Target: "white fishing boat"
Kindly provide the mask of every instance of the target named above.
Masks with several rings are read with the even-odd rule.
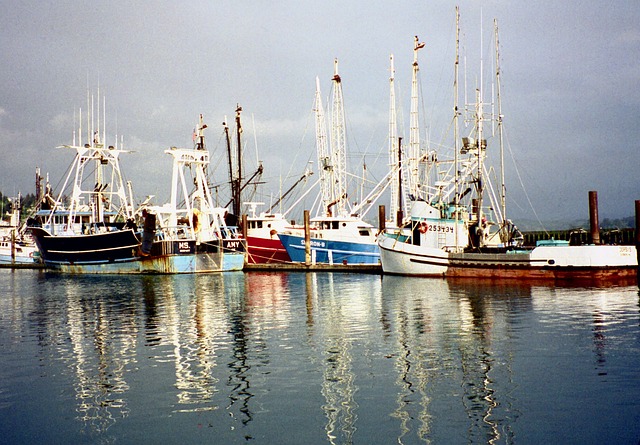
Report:
[[[498,194],[493,189],[486,164],[487,151],[491,150],[488,140],[492,133],[482,125],[490,118],[481,87],[477,90],[472,119],[473,125],[472,133],[459,144],[457,134],[457,124],[453,159],[434,161],[428,166],[435,170],[437,179],[430,183],[421,183],[419,189],[415,189],[411,203],[410,220],[404,228],[381,234],[378,239],[383,272],[391,274],[438,277],[449,277],[575,281],[627,280],[636,277],[638,265],[636,247],[616,245],[571,245],[566,241],[543,241],[533,248],[525,248],[522,244],[522,235],[506,216],[506,201],[502,144],[502,112],[500,104],[500,70],[496,61],[497,122],[502,177]],[[498,34],[496,24],[495,31],[497,62]],[[456,106],[457,111],[457,70],[458,64],[456,59]]]

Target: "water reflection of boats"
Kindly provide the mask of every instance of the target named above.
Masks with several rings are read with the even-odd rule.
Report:
[[[225,284],[229,276],[213,274],[189,276],[180,275],[144,277],[144,290],[147,318],[145,323],[147,339],[158,352],[152,359],[159,363],[171,363],[174,369],[175,405],[174,411],[184,413],[193,412],[216,411],[219,407],[219,402],[213,398],[219,391],[220,379],[215,371],[219,365],[220,355],[219,350],[225,342],[227,321],[224,297]]]
[[[136,362],[136,338],[139,327],[129,302],[112,295],[110,289],[120,283],[107,283],[90,279],[71,279],[65,277],[48,281],[56,295],[65,295],[61,306],[42,305],[47,312],[38,313],[42,328],[50,338],[43,338],[44,343],[53,346],[51,353],[56,361],[64,363],[65,369],[62,373],[71,377],[77,419],[81,424],[81,432],[90,436],[98,435],[108,438],[110,428],[120,419],[128,417],[130,412],[130,373]],[[93,295],[87,297],[86,288],[92,287]],[[129,289],[134,292],[134,286]]]
[[[358,389],[355,383],[356,377],[353,368],[352,338],[348,333],[352,320],[345,306],[345,300],[339,298],[341,293],[334,288],[333,273],[321,274],[307,274],[308,278],[306,284],[308,308],[310,302],[318,302],[321,295],[323,312],[321,321],[316,326],[319,337],[314,342],[319,350],[322,375],[321,392],[325,401],[322,408],[326,418],[325,430],[329,443],[352,443],[356,427],[358,405],[355,399],[355,395]],[[354,296],[358,292],[354,288]],[[357,315],[356,311],[351,315]]]
[[[415,434],[422,440],[431,440],[434,434],[432,426],[438,413],[447,408],[452,422],[466,422],[468,442],[493,442],[512,434],[512,424],[519,415],[513,408],[514,404],[509,386],[512,356],[510,351],[495,350],[494,339],[501,341],[511,337],[518,328],[518,317],[510,317],[510,313],[523,313],[531,310],[531,286],[519,286],[491,285],[483,282],[436,280],[403,277],[385,276],[383,280],[383,293],[386,303],[383,309],[383,319],[397,335],[396,350],[392,356],[397,374],[396,383],[398,390],[396,409],[391,415],[400,420],[400,442]],[[452,406],[450,397],[458,395],[462,410],[458,411]]]
[[[486,282],[335,273],[283,273],[127,276],[48,276],[28,271],[33,276],[4,272],[9,297],[0,301],[7,316],[2,329],[14,338],[29,338],[22,353],[40,364],[28,376],[47,375],[33,390],[11,388],[0,400],[8,415],[16,396],[49,387],[42,397],[53,397],[58,415],[66,418],[67,437],[78,435],[108,443],[145,415],[177,425],[210,424],[219,442],[234,443],[260,437],[271,444],[285,431],[292,433],[289,442],[439,443],[454,436],[468,443],[512,443],[523,430],[524,410],[538,394],[523,387],[562,372],[585,377],[577,388],[590,388],[594,380],[625,379],[619,388],[633,383],[634,372],[621,372],[629,337],[637,332],[637,287],[611,290],[564,288]],[[555,407],[545,406],[555,392],[547,388],[534,406],[538,410],[580,409],[572,399],[560,399]],[[596,401],[610,386],[602,385],[589,394]],[[43,291],[27,297],[37,283]],[[577,360],[583,363],[582,369],[570,368]],[[41,402],[36,394],[31,404]]]

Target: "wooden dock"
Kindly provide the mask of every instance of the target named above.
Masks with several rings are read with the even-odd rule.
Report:
[[[40,263],[0,263],[0,269],[44,269],[44,264]]]
[[[247,272],[254,271],[269,271],[278,272],[282,271],[293,272],[336,272],[382,274],[382,269],[380,264],[323,264],[312,264],[308,265],[304,263],[266,263],[264,264],[245,264],[243,271]]]
[[[278,272],[282,271],[291,272],[336,272],[357,273],[382,274],[381,265],[377,264],[365,265],[321,264],[316,264],[306,265],[303,263],[270,263],[268,264],[245,264],[243,271],[247,272],[256,271],[269,271]],[[44,270],[45,266],[41,263],[0,263],[0,269],[27,269]]]

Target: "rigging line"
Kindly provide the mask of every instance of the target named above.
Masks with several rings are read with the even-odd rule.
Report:
[[[497,181],[495,168],[487,168],[485,164],[483,167],[484,173],[484,177],[486,178],[487,186],[485,190],[489,196],[490,203],[490,207],[492,211],[494,219],[500,220],[499,224],[501,225],[504,220],[504,216],[502,213],[500,206],[497,205],[499,202],[496,196],[495,188],[493,184],[492,176],[496,183]]]
[[[507,133],[506,128],[502,128],[505,136],[507,148],[511,157],[512,162],[514,166],[516,174],[526,198],[529,205],[534,215],[537,222],[538,222],[547,236],[549,233],[544,226],[541,220],[532,203],[529,195],[525,187],[512,150]]]
[[[309,130],[310,122],[314,122],[312,118],[314,114],[313,109],[313,105],[311,108],[311,112],[307,114],[307,118],[305,122],[305,125],[302,137],[298,145],[298,150],[295,150],[295,154],[293,159],[285,176],[286,180],[293,177],[297,177],[300,175],[294,175],[293,172],[294,168],[298,168],[296,164],[298,159],[299,154],[303,152],[302,148]],[[315,146],[313,150],[309,151],[309,155],[305,164],[305,167],[309,165],[309,164],[315,156]]]

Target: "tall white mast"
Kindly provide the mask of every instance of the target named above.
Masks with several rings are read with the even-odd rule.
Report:
[[[320,89],[319,79],[316,77],[316,88],[314,109],[315,113],[316,143],[316,147],[318,163],[318,169],[322,203],[322,213],[326,212],[330,204],[334,199],[332,191],[333,175],[333,163],[327,142],[327,130],[324,109]]]
[[[459,216],[459,198],[460,194],[459,181],[459,153],[460,149],[459,132],[459,111],[458,107],[459,99],[458,83],[459,79],[459,47],[460,35],[459,21],[460,17],[459,12],[459,7],[456,5],[456,34],[454,74],[454,205],[455,211],[454,216],[456,229],[454,230],[456,251],[459,246],[458,230],[457,228]]]
[[[419,69],[418,60],[418,50],[424,47],[424,42],[420,43],[418,37],[414,36],[414,55],[412,77],[411,102],[410,119],[410,130],[408,164],[409,193],[418,199],[420,196],[420,183],[419,166],[421,159],[421,153],[419,129],[419,119],[418,76]]]
[[[484,109],[483,82],[483,42],[482,23],[481,23],[480,40],[480,80],[479,85],[476,90],[476,97],[475,114],[477,138],[477,158],[478,156],[476,185],[477,189],[477,209],[476,216],[478,225],[481,224],[483,213],[482,207],[483,203],[484,185],[483,181],[484,157],[486,145],[483,142],[484,133],[483,132]],[[481,22],[482,22],[482,13],[481,15]]]
[[[92,132],[90,116],[91,116],[90,99],[90,93],[88,89],[87,91],[87,142],[90,146],[92,143],[92,136],[91,132]]]
[[[397,127],[396,99],[395,94],[395,77],[394,58],[392,54],[390,57],[390,88],[389,123],[389,168],[393,169],[400,161]],[[401,208],[400,186],[399,181],[392,180],[390,184],[390,212],[391,220],[395,220],[398,212]],[[401,221],[397,221],[397,225],[401,225]]]
[[[346,151],[345,130],[344,107],[341,79],[338,72],[338,60],[334,59],[333,94],[331,116],[331,149],[333,160],[334,170],[334,195],[336,200],[337,212],[339,214],[345,213],[346,207],[346,188],[347,184],[346,175]]]
[[[507,218],[506,211],[506,194],[505,175],[504,156],[502,111],[501,106],[500,75],[499,47],[498,28],[497,19],[494,19],[495,42],[496,58],[496,87],[498,114],[497,118],[500,150],[501,191],[500,196],[500,202],[503,221],[502,220],[503,227],[506,223]]]

